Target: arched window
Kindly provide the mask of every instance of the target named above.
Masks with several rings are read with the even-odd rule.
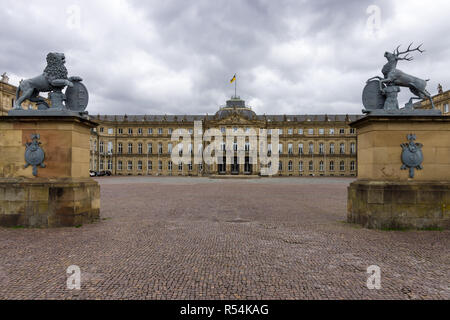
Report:
[[[142,161],[140,159],[138,162],[137,168],[138,167],[137,169],[140,171],[142,171],[143,165]]]
[[[127,167],[128,171],[131,171],[133,168],[133,162],[130,160],[129,159]]]
[[[329,169],[330,171],[334,171],[334,161],[330,161],[329,164]]]
[[[314,171],[314,166],[313,161],[309,161],[309,171]]]
[[[303,161],[299,161],[299,171],[302,172],[303,172]]]
[[[123,162],[120,160],[118,161],[117,170],[121,171],[123,167]]]
[[[277,170],[282,171],[283,169],[283,165],[282,161],[279,161],[279,169]]]
[[[355,163],[355,161],[351,161],[350,165],[350,169],[351,171],[355,171],[355,166],[356,168]]]
[[[324,171],[324,163],[325,162],[321,161],[319,163],[319,169],[320,171]]]
[[[168,164],[168,171],[172,171],[173,164],[172,161],[169,161]]]
[[[133,144],[132,143],[128,143],[128,154],[132,154],[133,152]]]
[[[293,165],[292,161],[289,161],[288,164],[288,171],[293,171]]]
[[[346,162],[342,161],[340,163],[340,171],[345,171],[345,163]]]

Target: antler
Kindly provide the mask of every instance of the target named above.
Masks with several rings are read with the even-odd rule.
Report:
[[[417,51],[421,53],[425,52],[425,50],[422,50],[420,49],[423,44],[423,43],[421,44],[417,47],[413,49],[411,49],[411,47],[413,44],[412,42],[405,51],[399,51],[400,45],[394,50],[394,54],[397,58],[399,60],[405,60],[409,61],[413,60],[413,57],[410,57],[408,53],[411,52]],[[407,54],[403,57],[401,57],[399,56],[403,54]]]

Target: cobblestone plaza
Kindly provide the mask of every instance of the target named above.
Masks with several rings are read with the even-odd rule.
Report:
[[[353,178],[271,178],[235,180],[183,177],[144,177],[106,177],[97,179],[101,185],[101,221],[74,228],[40,229],[0,228],[0,299],[305,299],[450,299],[450,257],[448,249],[450,242],[450,231],[408,231],[370,230],[346,223],[347,187]],[[67,290],[67,269],[70,265],[79,265],[81,272],[81,290]],[[381,270],[381,290],[369,290],[366,285],[368,276],[367,267],[377,265]]]

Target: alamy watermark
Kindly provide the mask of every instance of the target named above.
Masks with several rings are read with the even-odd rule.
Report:
[[[81,271],[79,266],[75,265],[72,265],[67,268],[66,273],[69,275],[67,279],[66,285],[68,290],[81,290]]]
[[[370,276],[368,278],[366,284],[368,289],[371,290],[377,289],[377,290],[381,289],[381,268],[376,265],[372,265],[367,268],[367,272]]]
[[[194,164],[202,164],[203,162],[207,165],[220,164],[237,164],[242,165],[246,163],[253,165],[260,164],[260,170],[261,174],[270,176],[278,173],[279,153],[280,155],[279,133],[279,129],[270,129],[270,135],[266,129],[259,129],[259,132],[252,128],[245,129],[236,127],[230,128],[210,128],[203,132],[202,121],[195,121],[193,134],[186,129],[180,128],[173,131],[171,137],[171,141],[179,142],[174,149],[170,150],[171,156],[171,161],[176,165],[181,163],[187,165],[192,163],[192,154]],[[268,143],[268,134],[270,137],[270,143]],[[208,143],[204,149],[204,142]]]

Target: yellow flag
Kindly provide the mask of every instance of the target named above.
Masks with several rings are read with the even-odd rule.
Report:
[[[230,81],[230,83],[233,83],[236,79],[236,73]]]

